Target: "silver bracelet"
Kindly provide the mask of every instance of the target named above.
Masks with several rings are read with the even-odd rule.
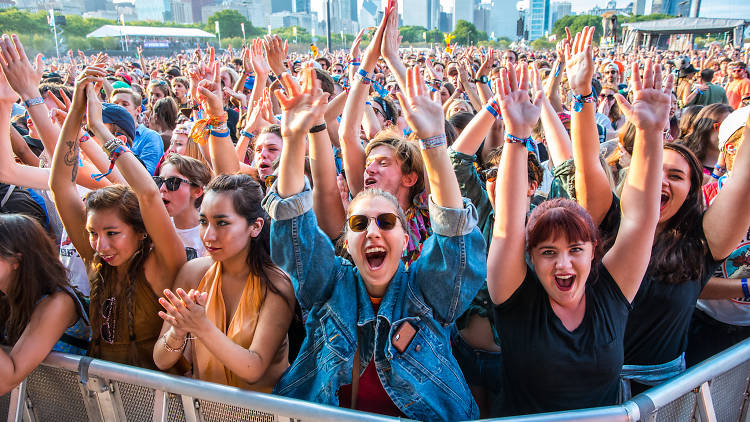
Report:
[[[433,149],[438,147],[447,145],[447,140],[446,136],[443,132],[442,134],[436,135],[419,141],[420,147],[423,150]]]

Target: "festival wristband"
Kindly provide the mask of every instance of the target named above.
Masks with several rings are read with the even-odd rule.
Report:
[[[447,139],[445,134],[441,132],[441,134],[430,137],[419,141],[420,147],[423,150],[427,150],[437,148],[441,146],[447,146]]]
[[[226,131],[221,132],[219,131],[211,130],[209,131],[210,135],[219,138],[223,138],[228,137],[230,136],[230,132],[227,128]]]
[[[40,96],[38,97],[31,98],[28,100],[24,100],[23,102],[25,106],[28,110],[31,106],[42,104],[44,103],[44,99]]]
[[[743,278],[742,280],[741,278],[741,285],[743,292],[745,298],[750,298],[750,290],[748,287],[748,280],[747,278]]]
[[[241,130],[240,133],[241,136],[244,136],[250,138],[248,139],[252,139],[256,136],[255,135],[251,133],[244,130]]]
[[[586,95],[573,95],[573,112],[580,112],[583,108],[583,103],[594,103],[596,100],[596,98],[593,91]]]
[[[110,165],[106,173],[96,174],[91,174],[91,178],[95,181],[99,181],[109,175],[114,170],[116,160],[123,154],[129,152],[133,152],[128,148],[124,144],[120,143],[121,144],[116,145],[110,154]],[[110,143],[115,140],[120,140],[116,138],[108,142]]]
[[[532,137],[523,138],[517,137],[509,133],[505,133],[505,139],[506,143],[520,143],[524,145],[530,152],[536,153],[536,149],[534,141]]]
[[[496,101],[493,100],[486,105],[486,110],[496,118],[494,119],[496,119],[500,118],[502,114]]]
[[[361,68],[357,70],[357,74],[364,85],[365,84],[369,84],[372,80],[369,75],[370,75],[368,72]]]
[[[88,133],[86,133],[78,139],[80,144],[84,143],[90,139],[90,135],[89,137]]]
[[[326,123],[324,121],[324,123],[317,125],[314,126],[309,129],[309,133],[313,134],[316,133],[320,132],[326,129],[327,127]]]

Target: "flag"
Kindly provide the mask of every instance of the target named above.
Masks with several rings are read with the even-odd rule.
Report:
[[[245,27],[244,22],[241,22],[241,30],[243,34],[243,39],[245,36]]]

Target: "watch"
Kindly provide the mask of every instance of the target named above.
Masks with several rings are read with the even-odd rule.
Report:
[[[482,83],[487,84],[489,81],[488,77],[486,75],[482,75],[481,77],[474,79],[474,82],[477,83]]]

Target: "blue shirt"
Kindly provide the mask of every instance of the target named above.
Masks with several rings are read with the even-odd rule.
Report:
[[[430,214],[434,234],[425,241],[419,258],[406,270],[402,262],[391,280],[378,310],[374,310],[360,274],[351,262],[336,256],[330,239],[318,228],[309,188],[301,193],[285,199],[280,198],[273,186],[264,200],[264,206],[273,220],[271,227],[271,253],[273,261],[289,275],[305,317],[306,337],[296,360],[277,383],[273,393],[330,405],[339,405],[338,390],[352,381],[354,354],[360,346],[360,374],[372,359],[384,389],[394,403],[407,417],[420,420],[464,420],[478,418],[478,409],[451,350],[449,335],[451,324],[462,314],[486,278],[486,244],[476,226],[477,212],[467,199],[462,209],[442,208],[430,200]],[[418,331],[401,353],[392,343],[395,333],[404,324],[410,324]]]
[[[157,132],[145,127],[142,123],[136,127],[136,134],[131,149],[134,154],[144,165],[150,174],[154,175],[156,166],[164,153],[164,145],[161,137]]]

